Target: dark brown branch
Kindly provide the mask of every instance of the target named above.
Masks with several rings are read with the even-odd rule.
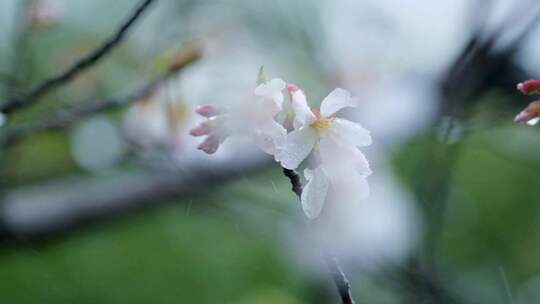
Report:
[[[7,101],[0,105],[0,111],[8,114],[14,110],[28,106],[38,99],[59,86],[66,83],[88,68],[95,64],[117,46],[123,39],[128,31],[150,5],[154,0],[144,0],[133,13],[120,27],[116,32],[97,48],[76,62],[64,71],[45,80],[26,93],[20,94],[16,97]]]
[[[289,179],[291,183],[292,189],[291,189],[298,197],[300,200],[303,189],[300,180],[300,178],[294,171],[289,169],[283,168],[283,172]]]
[[[129,94],[122,97],[106,99],[83,104],[70,110],[59,110],[50,117],[39,121],[34,121],[26,124],[5,129],[0,135],[0,146],[7,146],[26,136],[41,132],[66,128],[86,117],[95,114],[125,106],[152,94],[158,86],[171,77],[179,72],[185,67],[199,59],[202,55],[202,47],[198,44],[192,44],[178,53],[169,69],[162,75]]]
[[[325,256],[325,261],[330,272],[334,283],[340,296],[342,304],[353,304],[355,303],[351,294],[350,284],[347,278],[341,268],[337,259],[329,255]],[[284,175],[288,177],[291,183],[292,190],[301,200],[302,188],[299,175],[293,170],[283,168]]]
[[[339,294],[341,298],[342,303],[347,304],[354,304],[354,301],[352,297],[351,292],[350,284],[339,264],[338,260],[335,257],[327,256],[325,260],[331,274],[334,282],[337,288]]]

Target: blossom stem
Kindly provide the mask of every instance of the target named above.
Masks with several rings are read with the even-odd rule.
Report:
[[[283,168],[283,171],[284,175],[288,177],[291,183],[292,188],[291,190],[297,195],[299,200],[301,197],[302,191],[303,191],[299,176],[294,171],[289,169]]]
[[[333,280],[341,299],[342,304],[353,304],[355,303],[351,294],[351,289],[350,284],[345,274],[341,268],[337,259],[337,258],[330,255],[325,255],[325,258],[324,258]],[[299,200],[301,199],[302,187],[299,175],[293,170],[283,168],[284,175],[288,177],[291,183],[292,190],[297,196]]]

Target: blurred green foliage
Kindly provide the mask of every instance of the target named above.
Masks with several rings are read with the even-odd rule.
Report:
[[[268,216],[280,214],[278,206],[295,202],[293,195],[254,194],[270,179],[278,177],[274,174],[260,177],[254,181],[241,180],[229,186],[221,187],[211,195],[205,195],[177,201],[154,210],[150,210],[73,233],[66,237],[37,244],[2,250],[0,257],[0,302],[5,303],[186,303],[307,303],[308,280],[294,267],[276,242],[277,228],[273,233],[265,229],[254,229],[253,217],[243,221],[233,209],[246,204],[267,205],[270,211],[263,223],[272,223]],[[287,180],[275,181],[280,188],[287,187]],[[234,208],[227,211],[226,206],[233,204]],[[243,191],[248,185],[251,190]],[[279,202],[282,197],[287,200]],[[243,195],[236,196],[241,191]]]

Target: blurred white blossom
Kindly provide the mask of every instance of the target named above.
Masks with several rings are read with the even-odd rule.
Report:
[[[237,104],[229,109],[225,109],[217,105],[206,105],[197,107],[196,112],[208,119],[190,130],[190,134],[194,136],[206,136],[205,140],[197,147],[201,150],[209,154],[215,153],[221,144],[231,135],[249,135],[261,150],[267,153],[272,154],[276,153],[277,146],[280,146],[286,133],[286,129],[274,120],[275,116],[282,110],[282,105],[284,98],[282,91],[285,89],[285,82],[280,79],[273,79],[259,85],[255,88],[253,101]]]

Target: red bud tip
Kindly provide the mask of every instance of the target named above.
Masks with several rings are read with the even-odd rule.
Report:
[[[525,81],[517,85],[517,89],[524,94],[531,94],[540,93],[540,79],[532,79]]]
[[[299,90],[298,86],[297,86],[294,84],[288,84],[287,87],[288,92],[292,95],[293,94]]]

